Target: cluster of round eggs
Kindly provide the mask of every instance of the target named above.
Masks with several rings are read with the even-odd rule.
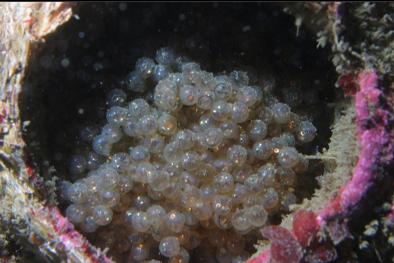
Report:
[[[295,202],[294,188],[298,173],[304,172],[308,167],[308,160],[294,147],[312,141],[317,133],[312,123],[293,113],[288,105],[280,102],[272,95],[269,88],[250,85],[247,73],[240,71],[234,71],[227,75],[215,75],[202,70],[198,64],[178,56],[170,48],[163,48],[157,51],[155,61],[149,58],[142,58],[137,61],[135,69],[127,78],[127,87],[134,94],[140,94],[128,103],[126,93],[120,89],[111,90],[106,101],[110,107],[106,113],[107,122],[97,135],[90,129],[84,129],[83,138],[91,141],[92,150],[84,155],[77,155],[72,158],[70,171],[81,178],[73,183],[64,183],[63,196],[71,202],[66,211],[67,218],[87,233],[95,232],[99,227],[117,223],[129,234],[130,246],[126,247],[133,261],[142,261],[157,257],[168,258],[168,262],[188,262],[193,249],[210,246],[210,250],[219,262],[241,262],[249,256],[245,249],[245,236],[266,224],[269,216]]]

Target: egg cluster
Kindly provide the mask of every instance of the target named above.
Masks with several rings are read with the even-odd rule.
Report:
[[[107,98],[108,110],[106,116],[107,122],[97,135],[93,129],[86,128],[80,138],[91,143],[91,151],[84,155],[76,155],[71,159],[70,172],[80,178],[73,183],[65,182],[62,192],[65,198],[71,203],[66,210],[67,217],[85,233],[92,233],[102,226],[115,225],[123,230],[120,235],[127,235],[130,243],[123,245],[122,251],[130,253],[130,260],[166,259],[170,262],[188,262],[194,249],[206,249],[205,253],[219,262],[241,262],[250,256],[244,245],[249,235],[266,224],[270,216],[296,202],[294,188],[298,174],[308,170],[308,161],[295,147],[310,142],[315,138],[316,130],[313,124],[294,113],[288,105],[277,100],[269,87],[252,85],[246,72],[234,71],[229,74],[214,75],[201,69],[200,65],[174,53],[169,47],[157,50],[155,60],[145,57],[138,60],[133,71],[127,77],[127,92],[132,92],[134,99],[128,102],[126,92],[121,89],[112,89]]]

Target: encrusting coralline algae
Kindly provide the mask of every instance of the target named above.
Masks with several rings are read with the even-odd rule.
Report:
[[[91,151],[83,155],[76,155],[71,159],[70,172],[79,179],[72,183],[64,181],[61,194],[71,203],[66,210],[67,217],[85,233],[92,233],[102,226],[115,225],[123,229],[131,244],[121,248],[122,252],[129,251],[132,262],[159,258],[159,254],[171,262],[188,262],[192,251],[196,249],[220,262],[244,262],[251,254],[244,249],[248,239],[258,229],[267,224],[270,215],[296,202],[294,188],[298,175],[308,170],[308,160],[295,148],[314,140],[317,131],[312,123],[292,112],[290,106],[277,100],[269,85],[260,87],[250,83],[247,73],[242,71],[234,71],[227,75],[215,75],[201,69],[200,65],[176,54],[169,48],[162,48],[157,51],[155,60],[146,57],[139,59],[125,82],[129,90],[141,96],[128,102],[127,94],[121,89],[112,89],[107,96],[107,121],[98,134],[94,128],[88,127],[81,133],[81,140],[91,141]]]

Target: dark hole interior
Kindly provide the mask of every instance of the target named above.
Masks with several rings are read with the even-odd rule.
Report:
[[[123,79],[134,67],[136,59],[145,56],[154,57],[154,52],[161,47],[168,46],[200,63],[202,68],[210,72],[230,71],[237,69],[273,75],[276,82],[274,93],[282,100],[288,91],[299,90],[301,95],[312,90],[317,96],[317,100],[311,100],[306,96],[301,98],[302,102],[291,110],[310,116],[318,130],[318,136],[313,143],[301,149],[302,153],[313,154],[328,146],[331,133],[329,128],[333,119],[333,108],[329,105],[334,102],[338,94],[333,88],[336,77],[330,61],[328,49],[316,49],[315,35],[301,27],[297,36],[293,17],[284,14],[276,5],[268,3],[98,3],[94,4],[82,3],[75,8],[75,16],[58,30],[47,38],[45,43],[38,44],[38,50],[31,59],[20,104],[22,113],[22,122],[27,125],[23,135],[27,145],[27,157],[37,168],[46,181],[55,175],[62,179],[73,180],[67,172],[69,158],[83,147],[78,140],[79,130],[88,125],[101,125],[105,120],[105,95],[108,90],[120,87]],[[310,197],[317,186],[315,177],[322,173],[322,164],[318,161],[312,161],[310,171],[303,176],[297,190],[300,202],[305,197]],[[91,242],[99,246],[104,246],[96,235],[88,235]],[[110,250],[109,254],[120,262],[124,261],[124,255],[114,254]],[[280,219],[279,213],[272,221],[278,223]],[[64,210],[65,206],[60,199],[60,208]],[[136,95],[129,92],[129,99]]]

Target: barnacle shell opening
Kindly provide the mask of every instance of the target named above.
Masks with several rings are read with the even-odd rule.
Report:
[[[311,197],[318,187],[318,179],[323,173],[325,162],[315,156],[329,146],[332,124],[338,111],[337,102],[343,99],[341,92],[333,88],[336,76],[325,49],[317,49],[313,36],[306,29],[297,31],[292,17],[284,14],[275,6],[268,3],[230,4],[223,3],[183,4],[116,3],[112,4],[80,4],[75,10],[79,18],[72,19],[47,38],[31,58],[21,99],[22,122],[31,121],[22,135],[27,145],[26,151],[47,182],[57,176],[56,189],[58,207],[92,244],[103,249],[109,248],[108,254],[117,262],[141,261],[152,259],[172,262],[242,262],[256,252],[254,245],[262,238],[258,230],[261,226],[282,223],[282,216],[291,212],[291,206]],[[46,189],[38,189],[45,197],[54,196]]]

